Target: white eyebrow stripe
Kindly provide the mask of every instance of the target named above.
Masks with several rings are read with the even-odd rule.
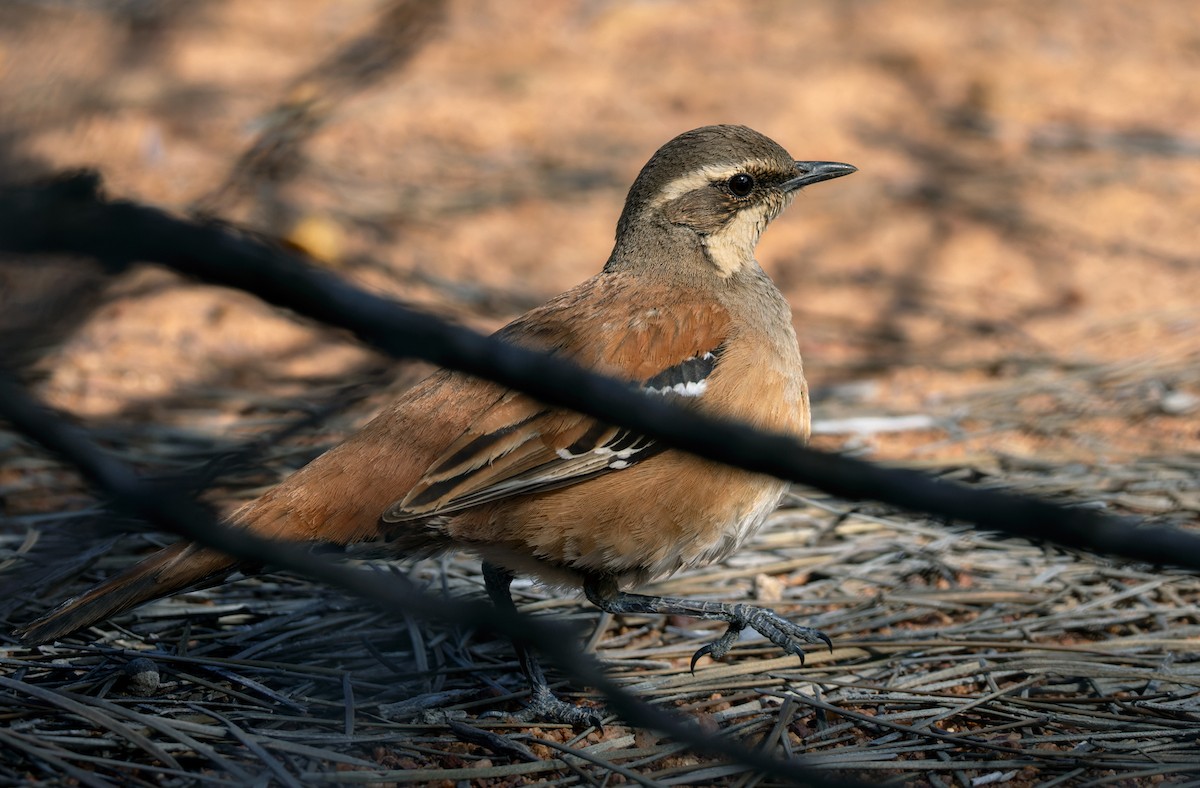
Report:
[[[740,163],[708,165],[678,178],[667,184],[650,204],[651,207],[659,207],[690,192],[716,182],[725,180],[740,172],[751,170],[768,170],[777,165],[765,159],[752,159]]]

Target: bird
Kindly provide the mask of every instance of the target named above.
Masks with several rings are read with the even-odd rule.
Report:
[[[520,392],[458,372],[440,369],[406,392],[361,429],[229,516],[228,523],[267,538],[338,545],[377,542],[396,556],[432,555],[457,548],[479,556],[486,593],[497,607],[513,610],[510,584],[518,573],[583,594],[606,613],[680,615],[726,622],[724,634],[695,651],[692,670],[700,657],[723,658],[747,626],[803,660],[803,643],[833,645],[825,634],[755,605],[654,596],[628,590],[682,570],[721,561],[751,538],[779,503],[787,483],[675,450],[637,433],[540,402]],[[555,355],[708,415],[807,440],[810,429],[808,390],[789,304],[754,257],[762,232],[805,186],[855,173],[853,165],[828,161],[797,161],[773,139],[742,125],[711,125],[682,133],[655,152],[634,180],[617,223],[614,248],[599,273],[511,322],[495,334],[501,340]],[[236,571],[253,571],[230,556],[185,540],[172,544],[17,630],[25,644],[48,643],[153,599],[222,582]],[[590,725],[600,722],[594,709],[569,704],[553,694],[534,653],[514,643],[531,695],[519,718]]]

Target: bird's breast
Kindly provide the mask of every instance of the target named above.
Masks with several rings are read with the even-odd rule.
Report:
[[[670,449],[622,470],[551,492],[513,498],[463,513],[446,526],[452,537],[495,562],[558,584],[576,583],[580,574],[594,572],[612,574],[634,584],[674,573],[680,569],[706,565],[727,557],[755,534],[778,503],[788,485],[768,476],[744,471]],[[785,332],[772,332],[771,336],[752,335],[749,330],[722,353],[702,395],[689,400],[709,415],[738,421],[759,429],[807,438],[809,402],[790,323]]]

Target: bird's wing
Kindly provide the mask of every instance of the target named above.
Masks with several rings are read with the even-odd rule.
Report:
[[[550,408],[524,395],[509,390],[485,410],[442,453],[408,494],[384,513],[384,522],[395,522],[448,514],[503,498],[551,490],[627,468],[662,451],[664,447],[648,438],[570,411]],[[501,331],[502,338],[571,358],[582,365],[627,380],[647,392],[691,402],[702,402],[711,374],[719,363],[729,329],[729,315],[717,304],[678,302],[679,292],[664,291],[662,306],[648,307],[645,292],[633,299],[622,298],[612,279],[600,281],[569,302],[556,299]]]

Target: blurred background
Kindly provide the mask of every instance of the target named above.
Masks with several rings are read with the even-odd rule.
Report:
[[[851,161],[860,174],[809,190],[766,235],[758,257],[789,298],[816,398],[821,445],[917,462],[998,452],[1071,458],[1179,453],[1200,446],[1200,7],[1193,2],[1050,2],[590,2],[570,3],[164,0],[37,2],[7,2],[0,11],[0,163],[8,182],[80,167],[98,168],[111,194],[232,221],[289,242],[359,283],[490,329],[597,271],[607,255],[625,191],[650,153],[680,131],[710,123],[742,123],[772,136],[798,158]],[[243,296],[142,270],[100,289],[100,273],[73,261],[8,262],[0,272],[5,352],[37,365],[50,400],[90,420],[157,418],[204,392],[303,392],[306,384],[347,381],[370,362],[364,352]],[[921,417],[870,426],[842,420],[862,414]]]

